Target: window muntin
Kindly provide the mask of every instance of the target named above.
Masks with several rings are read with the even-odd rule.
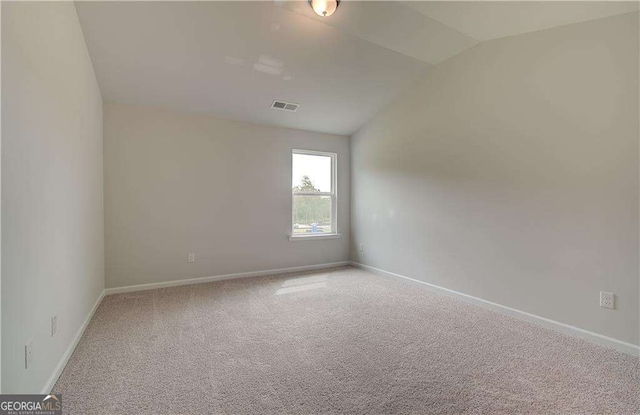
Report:
[[[304,237],[323,236],[336,234],[337,225],[336,208],[336,154],[304,150],[293,150],[292,157],[292,226],[291,235],[295,237]]]

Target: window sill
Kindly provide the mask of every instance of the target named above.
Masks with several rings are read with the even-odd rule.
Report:
[[[334,239],[338,239],[342,237],[342,234],[336,234],[338,233],[334,234],[330,234],[312,235],[290,235],[289,237],[289,241],[302,241],[315,240]]]

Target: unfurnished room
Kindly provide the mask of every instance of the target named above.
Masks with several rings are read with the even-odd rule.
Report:
[[[1,107],[0,142],[0,415],[109,414],[640,414],[640,42],[638,1],[378,1],[341,0],[187,1],[1,1],[0,6]]]

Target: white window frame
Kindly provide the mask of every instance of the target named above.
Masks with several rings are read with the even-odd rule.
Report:
[[[337,231],[338,227],[337,202],[337,153],[317,151],[311,150],[293,149],[291,153],[291,173],[293,169],[293,156],[296,154],[305,155],[322,156],[331,158],[331,192],[301,192],[295,193],[291,190],[291,204],[290,209],[291,219],[291,223],[289,241],[296,241],[311,240],[334,239],[342,237]],[[306,235],[298,234],[294,234],[293,229],[294,224],[293,205],[294,196],[331,196],[331,233],[315,234]]]

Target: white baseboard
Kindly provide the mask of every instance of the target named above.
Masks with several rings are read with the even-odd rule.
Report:
[[[453,296],[467,302],[482,306],[498,312],[540,325],[559,332],[579,337],[597,344],[615,349],[622,352],[635,356],[640,356],[640,346],[629,343],[576,327],[539,316],[466,294],[432,284],[419,280],[352,261],[351,265],[355,267],[368,270],[383,275],[401,278],[409,280],[425,285],[434,291]]]
[[[324,269],[350,265],[351,261],[342,261],[340,262],[328,263],[315,265],[266,270],[222,275],[207,277],[168,281],[164,282],[143,284],[119,287],[105,289],[107,295],[148,290],[185,285],[205,283],[224,280],[262,276]]]
[[[41,394],[49,394],[65,367],[78,344],[85,330],[105,295],[105,289],[101,293],[79,329],[77,331],[72,341],[59,361],[52,374],[42,389]]]

